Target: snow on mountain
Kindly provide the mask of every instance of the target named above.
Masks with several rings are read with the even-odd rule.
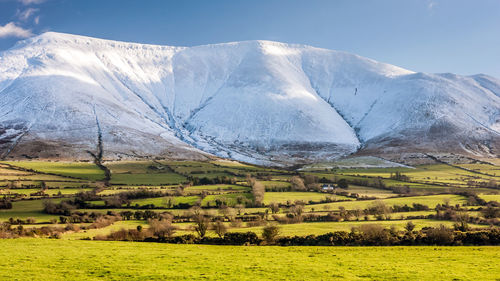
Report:
[[[265,41],[248,41],[186,48],[127,43],[50,32],[21,42],[11,49],[0,54],[0,153],[5,157],[88,157],[87,151],[95,151],[101,136],[105,158],[160,156],[183,158],[204,158],[212,154],[261,164],[284,163],[329,159],[357,152],[396,153],[400,151],[459,151],[476,154],[498,155],[500,123],[500,81],[485,75],[467,77],[450,74],[427,74],[414,72],[347,53],[304,46]]]

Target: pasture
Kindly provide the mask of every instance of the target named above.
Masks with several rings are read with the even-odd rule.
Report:
[[[500,269],[495,261],[500,259],[499,247],[278,247],[274,246],[260,247],[231,246],[187,245],[148,243],[56,240],[52,239],[8,239],[0,241],[0,278],[6,280],[177,280],[305,280],[333,280],[337,279],[360,280],[433,280],[438,276],[439,280],[496,280],[500,274]]]

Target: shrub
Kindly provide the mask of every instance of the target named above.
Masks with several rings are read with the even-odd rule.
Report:
[[[75,209],[75,208],[74,204],[73,206],[70,201],[63,201],[57,204],[52,202],[53,201],[45,201],[43,202],[44,208],[44,212],[48,214],[56,214],[68,216],[71,215],[71,211]]]
[[[148,222],[150,226],[148,230],[152,236],[154,236],[160,239],[170,238],[174,235],[176,228],[176,227],[172,225],[170,220],[164,220],[152,219]]]
[[[280,228],[279,227],[274,225],[270,225],[263,228],[262,236],[266,242],[266,243],[270,244],[274,243],[277,238],[278,237],[280,232]]]
[[[446,228],[444,225],[440,225],[439,227],[435,228],[430,228],[425,231],[427,239],[426,241],[428,245],[451,245],[454,240],[454,235],[451,229]]]
[[[363,242],[369,245],[390,245],[392,239],[389,231],[384,227],[380,225],[376,224],[364,224],[357,229],[362,235]]]
[[[120,230],[112,232],[108,235],[106,236],[97,236],[93,239],[96,240],[105,240],[124,241],[143,241],[145,238],[145,233],[136,229],[132,229],[128,230],[122,228]]]
[[[269,204],[269,207],[272,213],[275,214],[279,212],[280,208],[279,204],[274,202],[273,202]]]
[[[247,232],[245,233],[227,233],[224,235],[224,239],[223,243],[224,243],[228,245],[257,245],[261,242],[257,235],[253,232]]]
[[[304,182],[301,178],[297,176],[294,176],[290,179],[291,185],[292,190],[301,191],[305,191],[306,189]]]
[[[411,232],[414,230],[415,226],[415,224],[411,221],[409,221],[405,226],[406,231]]]

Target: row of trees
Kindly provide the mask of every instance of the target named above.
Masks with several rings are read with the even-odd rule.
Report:
[[[121,230],[104,237],[96,237],[96,239],[107,240],[138,241],[158,242],[182,244],[206,244],[229,245],[265,245],[298,246],[378,246],[401,245],[500,245],[500,228],[474,231],[455,231],[442,225],[434,228],[426,228],[418,231],[414,231],[415,225],[409,222],[403,231],[374,224],[369,224],[354,228],[349,232],[343,231],[331,232],[320,236],[310,235],[306,236],[280,237],[280,228],[273,225],[263,228],[260,239],[255,232],[237,233],[226,232],[215,237],[187,235],[177,236],[169,235],[167,226],[159,226],[158,222],[154,222],[148,231],[144,233],[143,229]]]

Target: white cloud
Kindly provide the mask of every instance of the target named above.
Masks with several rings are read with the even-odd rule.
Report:
[[[9,37],[25,38],[33,36],[33,34],[30,29],[25,29],[16,25],[14,22],[10,22],[3,26],[0,26],[0,38]]]
[[[428,5],[427,6],[428,10],[432,11],[433,9],[437,4],[437,3],[431,0],[432,1],[428,1]]]
[[[40,4],[46,1],[47,0],[19,0],[17,1],[25,5],[36,4]]]
[[[37,26],[39,24],[40,16],[36,16],[34,19],[34,22]]]
[[[36,13],[39,9],[31,8],[29,8],[23,11],[22,12],[18,11],[17,15],[19,19],[25,21],[27,20]]]

